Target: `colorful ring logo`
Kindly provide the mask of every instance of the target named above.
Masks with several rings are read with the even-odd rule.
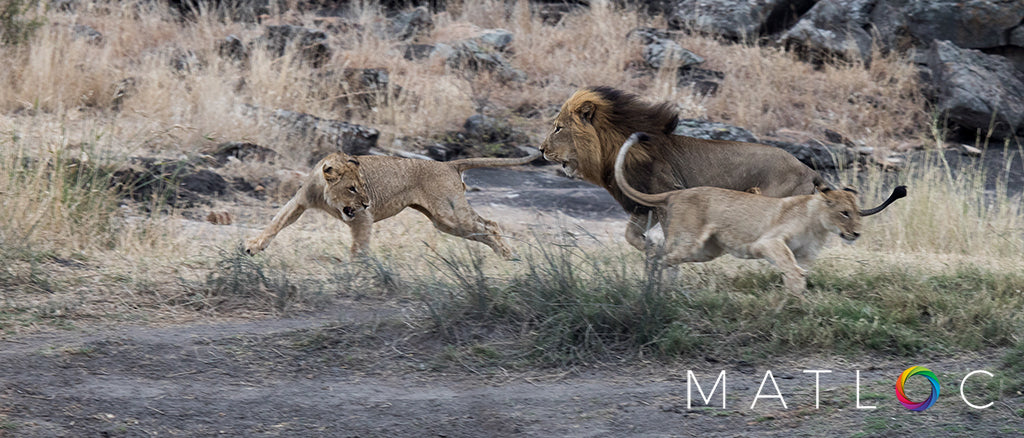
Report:
[[[896,383],[895,390],[897,396],[900,402],[908,409],[914,411],[924,411],[933,405],[938,398],[940,393],[940,387],[936,375],[930,370],[926,368],[918,366],[912,366],[904,371],[899,377]],[[904,391],[905,382],[911,377],[916,375],[921,375],[929,380],[932,388],[931,393],[927,399],[922,402],[912,402],[906,395]]]

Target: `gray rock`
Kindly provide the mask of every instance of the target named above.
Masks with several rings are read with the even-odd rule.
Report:
[[[510,82],[522,82],[526,80],[526,74],[520,70],[514,68],[511,64],[501,53],[488,50],[482,47],[475,41],[470,40],[460,42],[450,46],[439,44],[435,45],[434,54],[443,56],[448,67],[454,69],[463,69],[473,72],[487,71],[496,74],[500,80]],[[446,53],[449,47],[452,52]]]
[[[1024,47],[1024,24],[1015,27],[1009,34],[1009,44],[1015,46]]]
[[[951,123],[969,130],[966,134],[971,137],[978,131],[986,135],[991,124],[993,124],[993,137],[1002,139],[1016,133],[1024,133],[1024,74],[1004,58],[986,54],[976,50],[962,49],[948,41],[935,41],[925,56],[931,79],[930,86],[936,101],[936,107]]]
[[[409,11],[398,13],[391,19],[387,26],[387,31],[390,36],[397,40],[405,40],[414,38],[433,29],[434,24],[431,13],[426,7],[420,6]]]
[[[514,38],[514,34],[504,29],[489,29],[484,31],[474,39],[483,46],[499,52],[507,52]]]
[[[207,205],[211,203],[209,197],[226,195],[229,186],[227,181],[217,173],[206,169],[198,169],[197,160],[174,160],[166,161],[148,157],[131,157],[126,165],[122,166],[111,173],[111,186],[122,196],[139,202],[145,207],[191,208],[200,205]]]
[[[402,47],[403,58],[411,61],[425,59],[431,56],[435,49],[435,46],[431,44],[409,44]]]
[[[718,71],[693,67],[684,69],[680,69],[678,73],[678,86],[685,87],[692,87],[694,92],[703,95],[712,95],[716,94],[720,86],[721,81],[725,77],[724,73]]]
[[[310,165],[314,164],[328,154],[339,151],[352,155],[365,155],[376,145],[380,134],[376,129],[341,121],[324,119],[312,115],[282,109],[267,111],[247,104],[242,110],[243,114],[254,117],[282,142],[293,147],[302,147],[297,156],[305,155]]]
[[[764,34],[769,34],[785,28],[814,4],[817,0],[767,0],[747,1],[725,0],[682,0],[676,2],[668,16],[669,28],[706,32],[734,40],[752,39]]]
[[[751,142],[758,142],[758,138],[750,132],[742,128],[722,123],[693,119],[680,119],[673,133],[676,135],[681,135],[698,138],[718,140]]]
[[[322,66],[330,59],[332,51],[327,42],[327,36],[323,31],[290,25],[273,25],[264,27],[264,34],[255,41],[265,47],[272,56],[284,56],[288,48],[295,47],[298,52],[298,60],[306,63],[315,68]]]
[[[779,40],[788,47],[800,49],[811,58],[818,59],[825,56],[854,53],[866,62],[871,53],[872,35],[871,15],[877,0],[821,0],[810,9],[801,20],[783,34]]]
[[[1017,0],[878,0],[878,4],[872,14],[872,20],[888,47],[899,48],[900,39],[910,38],[914,46],[925,48],[929,46],[933,40],[948,40],[959,47],[981,49],[1001,46],[1009,44],[1011,30],[1020,25],[1024,17],[1024,2]]]
[[[858,160],[857,153],[849,148],[839,145],[831,145],[815,140],[811,140],[800,144],[796,144],[779,141],[767,140],[762,143],[781,148],[787,151],[810,168],[820,171],[830,171],[840,169],[846,169]]]
[[[643,45],[643,59],[648,68],[659,69],[673,60],[679,61],[679,68],[688,68],[697,66],[706,61],[702,57],[684,48],[675,41],[667,31],[650,28],[638,28],[631,31],[628,37],[640,40]]]
[[[927,49],[933,40],[950,40],[959,47],[1000,50],[1006,47],[1024,47],[1024,35],[1016,35],[1024,16],[1024,2],[1016,0],[820,0],[793,26],[780,37],[780,41],[791,47],[797,47],[808,51],[813,55],[844,55],[852,51],[859,54],[864,61],[869,60],[872,43],[885,50]]]

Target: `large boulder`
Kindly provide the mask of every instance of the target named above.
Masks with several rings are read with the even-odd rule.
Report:
[[[987,135],[991,125],[993,138],[1005,138],[1015,134],[1024,134],[1024,73],[1014,67],[1011,62],[1002,57],[988,54],[975,50],[960,48],[948,41],[935,41],[925,55],[926,64],[930,74],[930,90],[940,113],[954,125],[966,129],[962,134],[972,139],[977,132]]]
[[[780,41],[788,47],[803,51],[811,58],[817,59],[837,54],[852,54],[866,61],[870,55],[873,38],[872,33],[872,12],[878,0],[821,0],[805,14],[803,18],[781,36]]]
[[[815,54],[847,54],[853,51],[867,61],[873,44],[885,50],[927,49],[933,40],[948,40],[960,47],[1003,52],[1014,52],[1013,47],[1024,47],[1024,32],[1022,24],[1024,17],[1024,1],[1013,0],[820,0],[794,25],[781,35],[780,40],[790,46],[805,49]]]
[[[928,47],[933,40],[948,40],[960,47],[976,49],[993,48],[1009,44],[1010,31],[1019,26],[1024,18],[1024,1],[1016,0],[879,0],[873,15],[873,23],[888,46],[898,48],[901,39],[909,39],[909,43],[916,47]]]
[[[688,68],[697,66],[705,62],[702,57],[684,48],[674,40],[668,32],[658,29],[642,27],[630,31],[628,38],[634,39],[643,44],[642,55],[645,65],[653,69],[658,69],[671,62],[679,62],[679,68]]]
[[[674,29],[692,30],[719,35],[732,40],[752,39],[762,35],[774,33],[791,25],[805,12],[812,7],[817,0],[769,0],[747,1],[725,0],[682,0],[675,3],[668,15],[669,26]]]

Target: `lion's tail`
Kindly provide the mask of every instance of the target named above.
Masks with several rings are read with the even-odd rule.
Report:
[[[647,135],[641,132],[637,132],[632,134],[626,141],[620,149],[614,167],[614,172],[615,180],[619,188],[626,196],[643,205],[651,207],[657,207],[665,204],[670,192],[666,192],[657,194],[648,194],[639,191],[630,186],[625,177],[624,172],[624,163],[627,152],[633,145],[639,141],[644,141],[648,139]]]
[[[472,158],[449,161],[448,164],[452,165],[459,173],[463,172],[464,170],[481,167],[501,167],[521,165],[529,163],[540,157],[542,153],[538,150],[525,157],[517,158]]]

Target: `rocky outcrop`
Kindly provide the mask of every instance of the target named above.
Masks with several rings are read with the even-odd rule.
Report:
[[[507,82],[522,82],[526,80],[526,74],[512,65],[505,55],[510,52],[514,36],[511,32],[501,29],[488,29],[482,31],[472,38],[448,43],[426,44],[408,44],[401,48],[404,58],[411,60],[417,60],[435,57],[442,59],[448,68],[470,74],[488,72]]]
[[[733,40],[775,41],[801,54],[809,61],[818,62],[835,57],[854,59],[870,63],[873,50],[926,53],[921,59],[923,85],[935,104],[960,131],[972,136],[979,130],[1000,139],[1024,132],[1019,111],[1019,97],[1024,94],[1019,78],[1024,69],[1024,0],[763,0],[754,2],[725,0],[678,0],[672,8],[669,20],[671,28],[709,33]],[[645,56],[672,51],[667,44],[665,50],[645,49]]]
[[[311,166],[328,154],[339,151],[352,155],[366,155],[372,147],[376,146],[380,133],[375,129],[338,120],[323,119],[309,114],[280,109],[274,110],[264,110],[254,106],[247,105],[242,108],[242,114],[256,118],[259,124],[274,136],[283,144],[300,150],[294,151],[295,156],[304,156]]]
[[[814,53],[845,54],[853,52],[867,61],[873,43],[884,50],[927,49],[933,40],[949,40],[958,47],[998,51],[1007,46],[1024,46],[1013,38],[1024,19],[1024,3],[1016,0],[976,0],[972,1],[936,0],[820,0],[797,23],[782,34],[780,40],[788,45],[807,49]]]
[[[706,61],[695,53],[684,48],[672,38],[671,34],[664,30],[643,27],[632,30],[627,37],[637,40],[643,45],[642,52],[643,64],[642,69],[655,71],[667,67],[676,68],[678,86],[691,87],[699,94],[714,94],[718,90],[720,82],[725,76],[721,72],[705,69],[698,67]]]
[[[988,135],[990,127],[993,138],[1001,139],[1014,134],[1024,135],[1024,74],[1003,57],[986,54],[976,50],[963,49],[948,41],[935,41],[925,56],[926,66],[930,75],[930,92],[940,113],[956,126],[968,132],[960,133],[973,139],[978,133],[983,138]]]
[[[127,164],[111,173],[111,185],[123,196],[139,202],[144,206],[149,207],[191,208],[201,205],[210,205],[212,197],[226,195],[229,186],[227,181],[216,172],[202,168],[196,160],[161,160],[154,158],[134,157],[129,159]]]
[[[462,131],[450,132],[437,137],[422,146],[426,151],[426,156],[439,161],[446,161],[459,158],[480,157],[523,157],[529,154],[520,147],[526,145],[530,142],[529,135],[519,131],[506,120],[481,114],[477,114],[470,117],[464,122]]]
[[[748,1],[722,0],[680,0],[675,3],[668,16],[669,26],[674,29],[703,32],[721,36],[733,40],[754,40],[760,36],[774,33],[781,29],[788,28],[796,19],[813,6],[817,0],[770,0]]]

